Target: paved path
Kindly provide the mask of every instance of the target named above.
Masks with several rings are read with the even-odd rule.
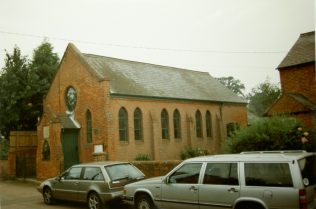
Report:
[[[87,207],[85,204],[81,203],[65,202],[61,202],[56,205],[45,205],[42,198],[42,195],[36,190],[37,184],[24,181],[0,181],[0,209],[86,209]],[[109,208],[110,209],[130,209],[132,208],[125,205],[116,205]]]

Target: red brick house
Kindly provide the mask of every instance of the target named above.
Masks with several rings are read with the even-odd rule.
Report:
[[[246,102],[230,91],[207,73],[131,61],[89,54],[81,53],[73,44],[69,44],[65,52],[57,72],[43,104],[44,108],[42,117],[38,125],[37,178],[45,178],[58,174],[66,168],[75,163],[97,160],[134,160],[138,154],[146,154],[153,160],[166,160],[179,159],[181,151],[188,147],[195,148],[199,147],[206,149],[211,153],[216,153],[227,135],[227,128],[232,124],[247,125],[247,113]]]
[[[278,67],[280,75],[281,87],[281,96],[270,108],[267,112],[268,116],[283,114],[289,114],[301,120],[309,128],[316,128],[316,90],[315,57],[315,32],[310,32],[301,34],[297,41],[283,60]]]

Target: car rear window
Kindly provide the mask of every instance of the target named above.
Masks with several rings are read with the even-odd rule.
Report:
[[[108,166],[105,167],[106,170],[109,176],[112,181],[115,181],[123,179],[139,179],[144,177],[142,173],[132,165],[127,163],[128,164],[119,164]]]
[[[316,156],[310,156],[303,159],[299,160],[299,165],[301,170],[302,178],[305,181],[306,181],[305,179],[309,180],[308,181],[307,185],[312,185],[316,184]],[[303,183],[307,184],[305,182]]]
[[[104,178],[100,168],[98,167],[86,167],[84,172],[83,179],[86,180],[93,180],[95,181],[104,180]]]
[[[288,163],[245,163],[245,175],[246,185],[249,186],[258,186],[279,187],[292,187],[293,185],[290,169]]]
[[[205,172],[203,182],[203,184],[211,184],[230,185],[238,185],[238,178],[237,163],[208,163]]]

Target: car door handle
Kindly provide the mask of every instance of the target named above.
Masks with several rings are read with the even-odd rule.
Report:
[[[74,181],[74,185],[78,185],[79,183],[79,181],[75,182]]]
[[[191,191],[197,191],[199,189],[194,186],[192,186],[188,189]]]
[[[238,192],[238,189],[234,188],[229,188],[231,189],[226,190],[231,193]]]

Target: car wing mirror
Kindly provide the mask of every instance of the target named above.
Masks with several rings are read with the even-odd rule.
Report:
[[[164,177],[162,181],[164,182],[162,183],[168,184],[169,180],[169,178],[168,177]]]

